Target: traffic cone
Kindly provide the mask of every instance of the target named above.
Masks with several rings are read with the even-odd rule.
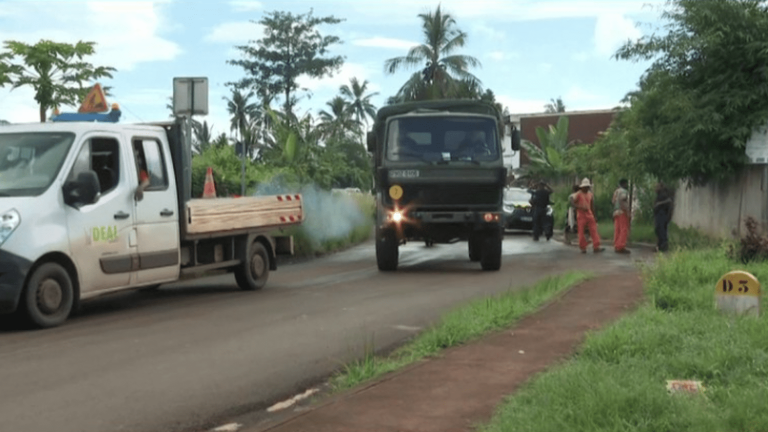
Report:
[[[214,183],[213,179],[212,168],[208,166],[205,179],[203,195],[202,198],[216,198],[216,192]]]

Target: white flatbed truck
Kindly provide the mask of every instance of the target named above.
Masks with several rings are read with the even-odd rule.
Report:
[[[257,290],[265,286],[271,270],[276,270],[276,255],[293,254],[293,237],[282,234],[287,227],[300,224],[304,218],[301,194],[254,197],[191,199],[191,151],[187,125],[181,120],[150,124],[122,124],[79,120],[71,114],[67,121],[0,126],[0,313],[21,312],[33,325],[45,328],[62,324],[82,300],[122,290],[154,287],[179,280],[187,275],[224,268],[233,272],[240,289]]]

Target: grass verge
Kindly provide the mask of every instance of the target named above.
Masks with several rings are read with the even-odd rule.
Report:
[[[590,334],[572,359],[535,378],[502,404],[490,423],[479,428],[484,432],[520,430],[559,431],[768,431],[768,412],[765,408],[768,392],[768,318],[737,317],[725,315],[716,310],[714,303],[715,284],[724,273],[736,269],[746,269],[760,279],[768,281],[768,264],[740,265],[726,258],[722,247],[696,251],[680,251],[658,258],[655,264],[645,270],[646,303],[636,312],[623,318],[599,333]],[[701,396],[668,395],[665,385],[668,379],[702,380],[707,390]]]
[[[708,237],[697,230],[692,228],[681,228],[671,222],[668,229],[669,243],[671,248],[681,248],[686,249],[714,247],[720,245],[721,240]],[[657,241],[653,224],[645,222],[633,223],[630,233],[629,243],[646,243],[655,245]],[[603,242],[612,242],[614,233],[614,227],[612,219],[598,222],[598,232]]]
[[[331,379],[332,386],[336,391],[350,388],[435,354],[443,349],[459,345],[481,337],[495,330],[507,327],[522,317],[534,311],[559,294],[571,287],[589,278],[590,274],[582,272],[573,272],[547,278],[528,288],[507,292],[494,296],[475,300],[444,315],[441,320],[407,344],[386,357],[375,356],[371,347],[366,347],[364,358],[351,363]]]

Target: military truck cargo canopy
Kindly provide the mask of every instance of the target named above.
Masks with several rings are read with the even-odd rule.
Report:
[[[498,110],[491,104],[486,102],[474,100],[447,99],[441,100],[433,100],[409,102],[402,103],[384,106],[378,111],[374,125],[374,130],[378,131],[386,122],[389,117],[414,112],[451,112],[481,114],[501,118]]]

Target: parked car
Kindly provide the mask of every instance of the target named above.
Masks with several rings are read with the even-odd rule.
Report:
[[[505,188],[504,197],[504,206],[505,228],[509,230],[523,230],[532,231],[533,227],[533,214],[530,202],[532,194],[528,189],[513,187]],[[544,233],[547,238],[551,237],[554,224],[553,210],[551,205],[547,207],[547,213],[544,224]]]

